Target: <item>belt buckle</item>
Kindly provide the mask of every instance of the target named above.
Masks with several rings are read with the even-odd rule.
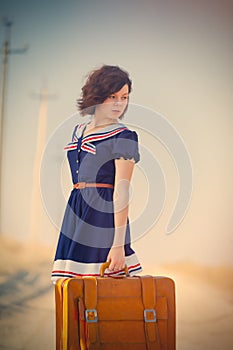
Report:
[[[77,187],[78,189],[82,189],[86,187],[86,182],[79,182]]]

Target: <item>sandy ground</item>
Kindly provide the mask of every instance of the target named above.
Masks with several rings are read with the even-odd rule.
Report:
[[[0,236],[0,350],[49,350],[55,349],[55,327],[54,304],[54,293],[53,286],[50,282],[51,263],[53,254],[52,250],[46,247],[35,248],[17,243]],[[177,321],[177,350],[233,350],[233,268],[223,267],[209,267],[196,265],[192,263],[182,263],[169,266],[156,266],[156,275],[165,275],[174,279],[176,284]],[[155,275],[155,269],[144,265],[144,274],[150,274]]]
[[[52,256],[52,250],[44,246],[36,247],[23,245],[5,238],[0,237],[0,258],[1,262],[0,267],[0,350],[4,349],[9,350],[46,350],[55,349],[55,327],[54,304],[54,295],[53,286],[50,280],[50,276]]]

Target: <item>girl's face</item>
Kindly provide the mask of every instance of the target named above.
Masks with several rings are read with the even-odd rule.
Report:
[[[117,119],[123,115],[128,103],[129,93],[129,88],[127,84],[125,84],[120,90],[112,94],[101,104],[97,106],[96,107],[96,115],[100,116],[103,118],[108,118],[117,120]]]

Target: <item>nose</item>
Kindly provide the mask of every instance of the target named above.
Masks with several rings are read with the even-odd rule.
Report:
[[[114,105],[118,105],[118,104],[122,103],[122,102],[120,98],[116,98],[114,102]]]

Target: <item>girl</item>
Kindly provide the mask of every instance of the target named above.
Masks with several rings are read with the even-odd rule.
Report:
[[[130,244],[130,230],[128,218],[128,207],[130,183],[135,163],[139,161],[138,140],[136,132],[130,130],[118,120],[122,119],[127,109],[132,84],[127,72],[116,66],[105,65],[91,73],[82,89],[82,96],[78,101],[78,105],[81,115],[94,115],[90,122],[80,124],[75,127],[71,141],[66,147],[73,183],[73,188],[66,208],[59,239],[52,274],[52,280],[56,281],[60,277],[98,276],[101,264],[106,261],[111,262],[106,274],[119,275],[124,273],[125,263],[131,275],[141,271],[141,266]]]

